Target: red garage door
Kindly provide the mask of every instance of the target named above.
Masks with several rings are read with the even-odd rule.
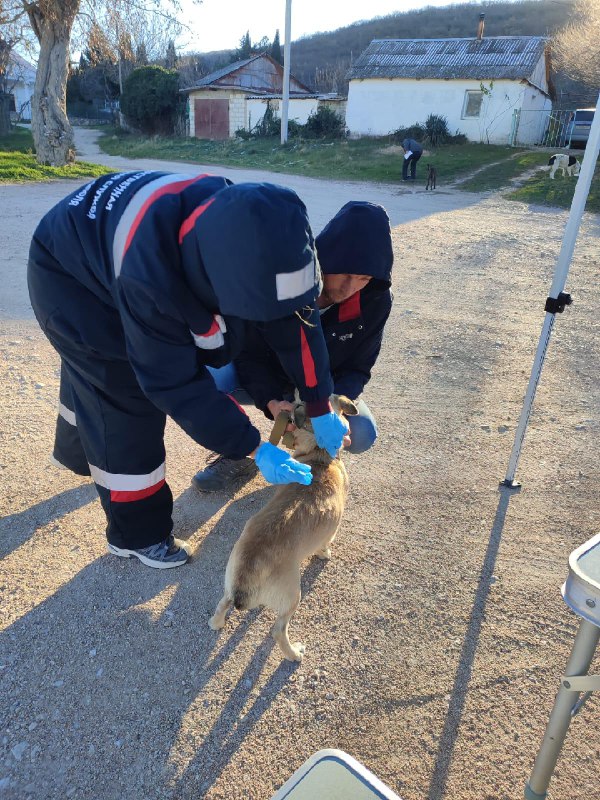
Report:
[[[195,114],[195,135],[198,138],[217,139],[225,139],[229,138],[229,101],[225,99],[196,99],[194,108]]]

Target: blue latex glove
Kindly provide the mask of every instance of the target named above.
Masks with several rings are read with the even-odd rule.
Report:
[[[342,419],[332,411],[324,415],[312,418],[311,421],[316,440],[318,446],[326,450],[332,458],[335,458],[343,443],[344,436],[348,433],[349,427],[348,422]]]
[[[297,483],[308,485],[312,482],[312,477],[311,467],[292,458],[289,454],[277,447],[267,442],[260,445],[255,456],[255,463],[266,480],[274,484],[282,484]]]

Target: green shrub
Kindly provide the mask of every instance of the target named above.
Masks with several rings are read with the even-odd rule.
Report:
[[[303,134],[304,126],[299,123],[294,119],[290,119],[288,122],[288,138],[300,138]]]
[[[401,144],[404,139],[411,138],[417,141],[421,141],[425,138],[426,132],[425,127],[418,123],[416,123],[408,127],[401,127],[392,133],[391,137],[394,142]]]
[[[245,141],[249,140],[252,136],[252,132],[244,128],[240,128],[234,132],[236,137]]]
[[[178,91],[178,73],[156,66],[144,66],[133,71],[124,82],[123,92],[120,99],[120,107],[129,124],[146,134],[160,134],[167,135],[173,132],[175,119],[180,101]]]
[[[311,113],[305,125],[297,127],[302,128],[301,135],[306,138],[315,139],[319,138],[338,139],[345,137],[345,121],[335,111],[323,105],[319,105],[316,112]]]
[[[267,101],[267,106],[263,116],[257,123],[252,130],[252,135],[258,137],[270,137],[279,136],[281,131],[281,120],[275,116],[275,113],[269,101]]]
[[[447,119],[444,115],[430,114],[425,121],[425,138],[428,144],[434,147],[441,145],[447,142],[450,136]]]

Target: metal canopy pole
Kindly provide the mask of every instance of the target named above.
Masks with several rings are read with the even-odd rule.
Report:
[[[577,182],[550,292],[545,307],[546,315],[534,360],[527,390],[517,429],[505,479],[502,484],[511,488],[517,488],[521,485],[514,480],[521,449],[527,428],[552,331],[557,313],[562,313],[566,305],[572,304],[571,296],[563,291],[571,262],[575,245],[600,148],[600,95],[592,123],[579,177]]]
[[[288,136],[288,120],[289,98],[290,68],[291,40],[291,0],[286,0],[285,25],[284,60],[283,81],[282,109],[281,118],[281,144],[286,144]]]

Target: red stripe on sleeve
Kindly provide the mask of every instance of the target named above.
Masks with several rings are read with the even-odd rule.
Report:
[[[169,194],[176,194],[182,191],[188,186],[209,176],[206,174],[202,174],[190,179],[167,184],[154,192],[145,202],[136,217],[129,231],[123,252],[123,258],[127,251],[136,232],[145,214],[150,206],[158,199],[164,195]]]
[[[227,396],[238,408],[244,415],[248,416],[247,412],[246,411],[236,399],[231,394],[227,394]]]
[[[317,380],[314,361],[303,327],[300,328],[301,342],[301,353],[306,388],[314,388],[317,384]]]
[[[111,502],[131,502],[141,500],[154,494],[160,490],[165,483],[164,479],[152,486],[141,490],[133,491],[121,491],[111,490],[110,497]]]
[[[212,203],[214,201],[214,197],[212,197],[204,204],[198,207],[185,219],[180,228],[179,235],[179,244],[181,244],[185,236],[192,230],[197,219]]]
[[[345,322],[360,317],[361,313],[360,295],[360,291],[358,291],[345,301],[340,304],[338,320],[340,322]]]

